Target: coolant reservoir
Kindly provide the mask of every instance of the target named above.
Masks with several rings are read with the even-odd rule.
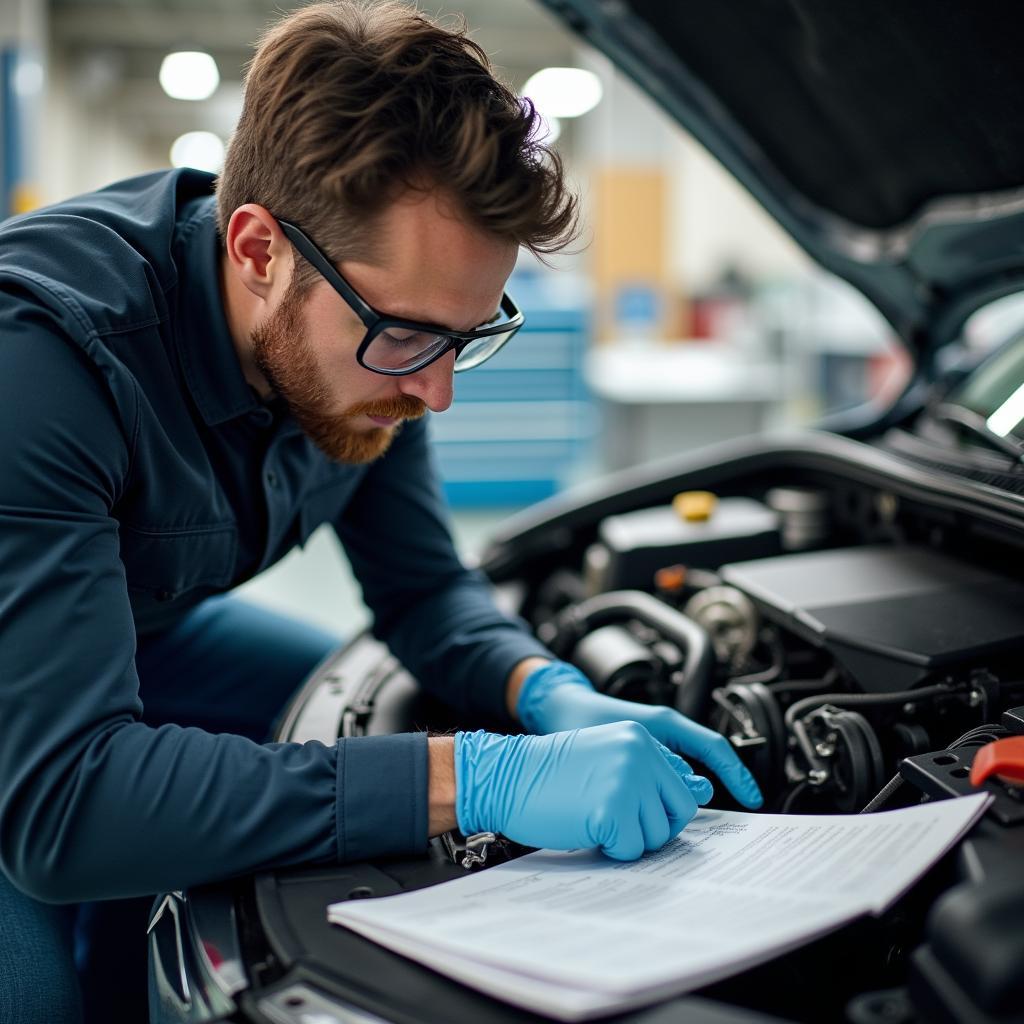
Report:
[[[619,589],[650,589],[655,573],[664,566],[680,563],[695,568],[715,568],[725,562],[767,557],[780,552],[778,515],[759,501],[742,497],[717,498],[707,492],[685,492],[668,505],[608,517],[599,525],[597,542],[587,554],[588,589],[594,592]]]

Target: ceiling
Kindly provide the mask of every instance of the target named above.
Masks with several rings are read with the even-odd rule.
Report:
[[[252,54],[252,45],[277,15],[300,4],[267,0],[51,0],[49,11],[52,66],[77,103],[103,105],[125,122],[125,127],[150,139],[156,146],[191,128],[206,128],[226,135],[238,114],[243,67]],[[571,63],[575,44],[565,29],[533,0],[462,0],[456,4],[420,5],[434,15],[465,15],[472,37],[485,48],[503,79],[518,89],[529,75],[543,66]],[[156,79],[162,56],[174,49],[203,49],[214,55],[220,69],[223,85],[211,100],[200,104],[171,100],[164,95]]]

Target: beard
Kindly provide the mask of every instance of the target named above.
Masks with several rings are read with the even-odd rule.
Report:
[[[363,429],[356,426],[356,420],[365,415],[403,420],[420,418],[426,412],[426,406],[420,399],[406,395],[355,404],[341,413],[331,413],[330,390],[305,333],[302,312],[305,293],[292,284],[275,312],[251,332],[250,338],[254,360],[261,373],[284,402],[305,433],[324,454],[334,461],[349,464],[369,463],[386,453],[401,425]]]

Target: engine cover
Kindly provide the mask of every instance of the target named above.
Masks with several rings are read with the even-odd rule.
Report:
[[[749,596],[768,619],[787,628],[814,645],[827,649],[868,693],[911,688],[925,676],[983,657],[990,658],[1024,649],[1024,584],[1012,579],[925,548],[874,545],[781,556],[729,564],[720,570],[724,580]]]

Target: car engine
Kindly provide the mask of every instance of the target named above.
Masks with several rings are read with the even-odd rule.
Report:
[[[582,573],[553,573],[527,612],[536,633],[556,653],[580,667],[603,692],[637,701],[672,705],[726,735],[757,778],[770,811],[808,813],[853,813],[864,809],[884,789],[900,761],[938,749],[982,744],[1010,733],[999,717],[1024,702],[1024,677],[1018,660],[1024,629],[1024,585],[978,562],[950,556],[921,543],[873,543],[826,548],[837,515],[836,496],[822,489],[772,488],[760,499],[682,492],[671,504],[603,518],[598,527],[598,540],[585,551]],[[949,774],[966,771],[951,757]]]

